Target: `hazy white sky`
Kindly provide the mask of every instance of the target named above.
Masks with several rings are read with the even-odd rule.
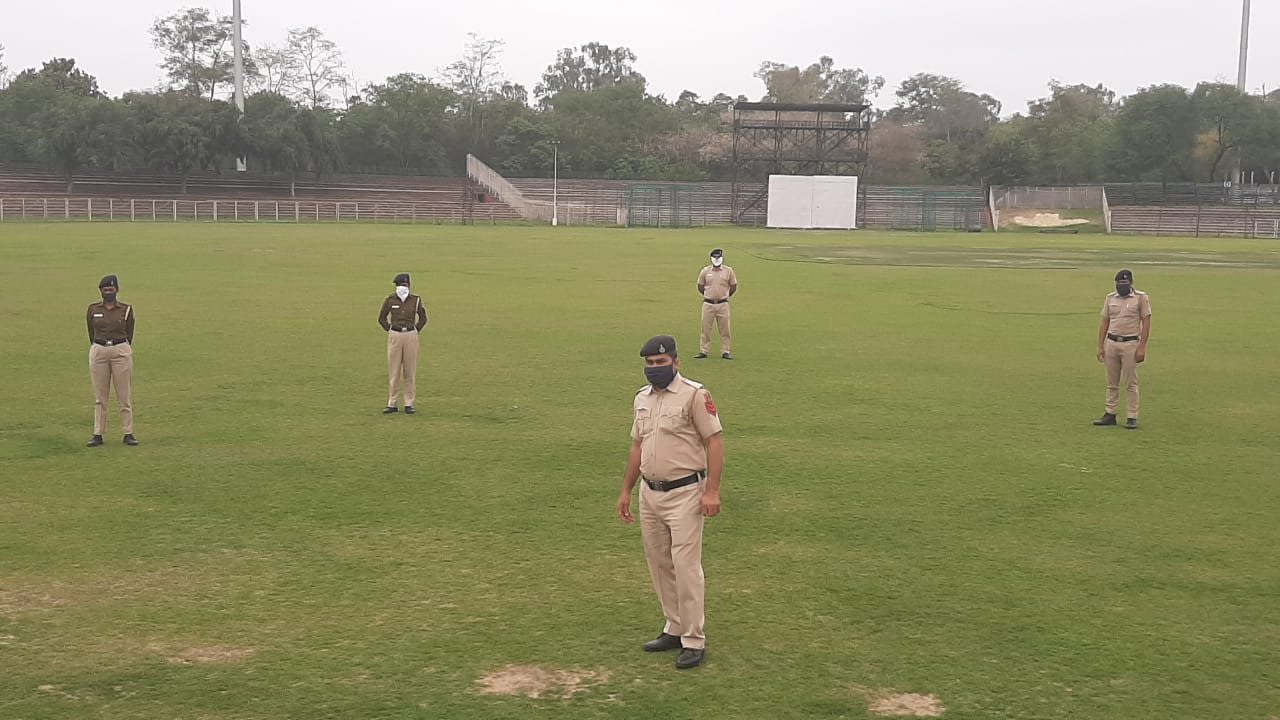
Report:
[[[686,88],[708,97],[718,92],[758,99],[764,90],[752,73],[764,59],[804,66],[826,53],[841,67],[859,67],[888,81],[876,104],[890,106],[897,83],[918,71],[957,76],[974,91],[990,93],[1003,102],[1006,114],[1025,109],[1026,100],[1042,96],[1051,77],[1067,83],[1103,83],[1123,95],[1150,84],[1174,83],[1190,86],[1201,80],[1236,81],[1241,0],[829,0],[829,5],[771,0],[595,0],[475,0],[471,2],[418,2],[385,0],[242,0],[248,42],[280,44],[288,28],[315,25],[341,47],[351,70],[362,84],[404,71],[430,75],[460,56],[468,31],[507,42],[501,62],[508,78],[532,89],[558,49],[594,41],[631,48],[638,56],[637,69],[649,79],[651,90],[673,99]],[[72,56],[111,94],[159,85],[163,78],[147,31],[154,18],[191,6],[210,7],[230,15],[232,1],[132,0],[0,0],[0,43],[6,47],[5,63],[13,70],[34,66],[53,56]],[[1249,89],[1280,87],[1280,0],[1254,0]]]

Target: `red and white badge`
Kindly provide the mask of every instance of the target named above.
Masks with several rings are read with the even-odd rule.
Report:
[[[705,408],[708,414],[715,416],[717,415],[717,408],[709,392],[705,392]]]

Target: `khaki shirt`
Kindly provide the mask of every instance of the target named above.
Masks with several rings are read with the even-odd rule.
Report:
[[[398,329],[404,329],[412,327],[420,331],[427,325],[428,321],[426,310],[419,295],[409,294],[403,302],[396,294],[392,293],[384,302],[379,313],[378,321],[383,329],[389,331],[393,326]]]
[[[707,469],[705,441],[723,430],[711,394],[700,384],[677,374],[667,389],[657,389],[650,385],[640,389],[635,396],[631,437],[641,443],[641,475],[652,482],[680,479]]]
[[[127,340],[132,343],[135,327],[135,317],[130,305],[117,301],[114,308],[108,308],[105,303],[101,302],[90,304],[87,310],[86,317],[89,339],[91,343],[96,341],[109,342],[118,342]]]
[[[729,298],[731,286],[737,286],[736,274],[729,265],[722,265],[721,267],[707,266],[703,268],[698,278],[698,286],[704,287],[704,298],[708,300],[717,301]]]
[[[1101,313],[1101,317],[1109,320],[1107,333],[1124,336],[1135,336],[1140,335],[1143,322],[1152,315],[1149,299],[1146,293],[1134,289],[1127,298],[1114,291],[1106,296]]]

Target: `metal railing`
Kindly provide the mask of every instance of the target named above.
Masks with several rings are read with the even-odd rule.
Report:
[[[552,202],[529,200],[505,178],[473,155],[467,154],[467,173],[469,178],[485,187],[498,199],[512,208],[524,219],[550,222],[553,215]]]
[[[459,203],[452,205],[406,201],[378,200],[327,201],[323,200],[223,200],[6,197],[0,199],[0,222],[42,221],[253,222],[361,222],[458,223],[510,221],[518,219],[510,210],[496,203]]]
[[[1100,185],[1087,185],[1083,186],[996,186],[992,188],[992,212],[1007,209],[1031,209],[1042,210],[1065,209],[1100,209],[1103,202],[1104,188]]]

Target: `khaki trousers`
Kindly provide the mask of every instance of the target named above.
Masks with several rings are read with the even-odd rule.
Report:
[[[655,591],[659,598],[666,621],[663,633],[682,637],[682,647],[700,649],[705,647],[704,624],[704,577],[701,563],[702,535],[704,518],[701,511],[702,485],[694,484],[668,492],[653,491],[641,480],[639,496],[641,527],[646,559]]]
[[[123,434],[132,434],[134,430],[131,397],[131,380],[133,365],[132,347],[128,342],[117,345],[107,346],[92,344],[89,351],[88,362],[91,381],[94,393],[94,435],[103,435],[107,425],[107,405],[110,391],[113,385],[119,407]]]
[[[1104,347],[1104,358],[1107,374],[1107,390],[1105,412],[1114,415],[1118,411],[1120,385],[1122,381],[1127,389],[1127,417],[1137,419],[1139,415],[1139,387],[1136,355],[1138,341],[1118,342],[1108,339]]]
[[[721,349],[721,353],[731,353],[730,314],[729,303],[712,304],[703,302],[702,307],[702,317],[700,347],[700,352],[705,354],[709,352],[711,344],[711,333],[713,324],[718,325]]]
[[[403,388],[404,406],[414,406],[416,399],[416,370],[419,352],[419,333],[415,329],[405,332],[389,331],[387,348],[389,379],[389,394],[388,407],[397,406],[399,397]]]

